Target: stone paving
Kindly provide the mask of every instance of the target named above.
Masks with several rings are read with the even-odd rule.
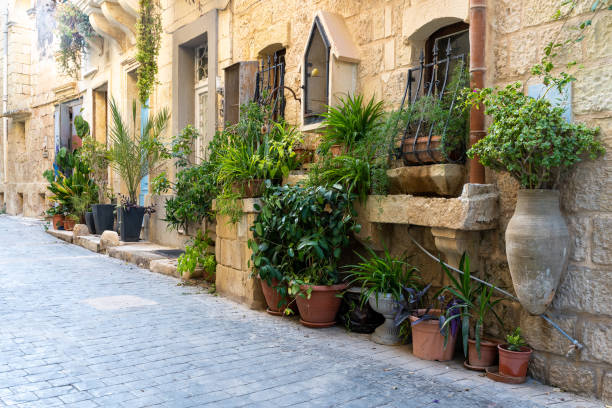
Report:
[[[23,407],[186,407],[465,407],[603,407],[602,403],[585,399],[531,381],[520,386],[495,383],[453,362],[449,364],[422,361],[412,357],[408,347],[383,347],[370,342],[366,336],[349,334],[340,328],[317,330],[304,328],[294,319],[273,317],[207,293],[198,287],[177,286],[178,280],[151,272],[58,240],[44,233],[41,222],[0,215],[0,406]]]

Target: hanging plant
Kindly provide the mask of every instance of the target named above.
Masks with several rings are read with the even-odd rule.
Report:
[[[78,79],[81,68],[82,55],[85,53],[88,45],[88,40],[97,37],[89,21],[89,17],[71,2],[67,2],[59,4],[56,10],[57,30],[57,34],[59,38],[59,52],[56,60],[60,71],[66,75],[76,79]]]
[[[153,87],[156,81],[156,76],[158,72],[157,59],[159,53],[161,42],[162,23],[159,8],[158,0],[139,0],[139,20],[137,24],[137,53],[136,58],[140,65],[138,69],[138,79],[137,83],[139,94],[139,99],[142,105],[146,106]]]

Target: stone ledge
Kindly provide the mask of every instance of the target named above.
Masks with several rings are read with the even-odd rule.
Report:
[[[464,184],[461,196],[454,198],[438,198],[418,197],[410,195],[369,196],[365,206],[359,204],[355,205],[361,221],[388,224],[405,224],[461,230],[474,231],[494,229],[497,225],[498,213],[498,193],[494,185],[484,184]]]
[[[78,245],[91,251],[100,253],[100,236],[92,235],[87,235],[85,236],[80,236],[74,237],[74,244]]]
[[[146,242],[134,243],[122,243],[122,245],[115,247],[111,247],[107,249],[107,254],[111,257],[117,258],[129,263],[133,263],[142,268],[149,269],[151,261],[156,260],[166,259],[169,257],[155,253],[154,251],[164,250],[168,250],[172,248]]]
[[[47,233],[57,238],[66,242],[71,243],[73,242],[73,232],[71,231],[49,229],[48,228]]]
[[[432,194],[440,196],[457,196],[461,191],[464,184],[466,174],[465,167],[459,164],[432,164],[434,165],[416,166],[409,166],[394,168],[387,171],[389,179],[389,190],[391,194]]]

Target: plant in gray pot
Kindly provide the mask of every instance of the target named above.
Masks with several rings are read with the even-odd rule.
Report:
[[[491,115],[492,122],[485,137],[473,145],[467,154],[471,158],[477,158],[484,165],[496,171],[506,171],[520,183],[515,212],[508,225],[505,234],[507,258],[515,292],[521,303],[531,314],[538,315],[544,313],[554,296],[561,277],[567,268],[570,238],[566,222],[560,210],[559,182],[564,172],[585,158],[595,159],[604,153],[604,149],[596,137],[600,129],[577,123],[568,123],[564,117],[564,109],[554,106],[544,98],[536,99],[523,94],[522,84],[516,83],[499,90],[486,88],[477,92],[469,92],[467,103],[473,105],[484,104],[486,114]],[[561,79],[548,79],[549,89],[555,86],[563,87],[570,80],[562,75]]]
[[[119,231],[122,241],[130,242],[139,241],[140,233],[146,208],[137,204],[137,193],[142,179],[157,168],[165,160],[170,158],[170,154],[159,138],[166,128],[169,118],[168,109],[163,109],[149,119],[144,121],[138,130],[136,103],[132,104],[132,122],[130,123],[123,118],[113,97],[110,104],[112,120],[110,130],[112,145],[110,152],[111,165],[120,175],[127,188],[128,196],[122,198],[122,203],[118,208]]]
[[[394,345],[400,343],[399,329],[393,321],[398,309],[398,302],[403,300],[403,291],[407,288],[417,289],[419,280],[418,269],[407,262],[405,257],[392,256],[386,249],[381,257],[372,250],[368,248],[370,257],[368,259],[357,253],[362,262],[349,266],[351,273],[347,279],[351,280],[350,284],[360,284],[362,288],[362,305],[368,302],[373,309],[385,317],[384,323],[377,328],[372,335],[372,340],[378,344]]]

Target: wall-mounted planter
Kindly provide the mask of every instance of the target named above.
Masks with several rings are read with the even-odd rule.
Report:
[[[544,190],[536,189],[532,190],[520,189],[518,193],[518,198],[515,212],[509,223],[505,234],[507,258],[515,292],[524,308],[532,314],[537,315],[544,313],[553,299],[561,277],[567,267],[569,252],[569,232],[565,221],[560,211],[559,198],[559,190]]]

